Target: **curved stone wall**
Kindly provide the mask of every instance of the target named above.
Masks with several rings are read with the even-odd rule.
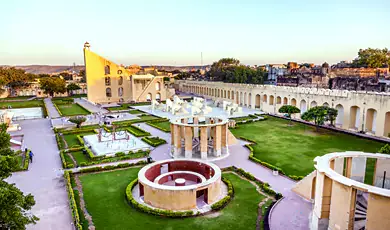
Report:
[[[139,184],[139,194],[143,199],[144,202],[153,207],[168,210],[191,210],[197,208],[197,202],[203,202],[207,204],[211,204],[217,201],[221,195],[221,172],[218,166],[198,160],[178,160],[172,159],[170,160],[160,161],[146,166],[140,170],[138,174]]]

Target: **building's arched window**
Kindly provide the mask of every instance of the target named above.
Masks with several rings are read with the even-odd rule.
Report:
[[[107,65],[104,67],[105,75],[110,74],[110,67],[111,66]]]
[[[148,101],[151,101],[152,99],[152,94],[150,93],[148,93],[146,97],[147,102]]]
[[[156,82],[156,83],[155,87],[158,92],[160,89],[160,82]]]
[[[119,87],[118,90],[118,96],[121,97],[123,96],[123,87]]]
[[[111,84],[111,78],[109,77],[105,77],[105,84],[106,86],[110,86]]]
[[[158,93],[156,95],[156,100],[159,101],[161,100],[161,95],[162,94]]]
[[[117,73],[118,74],[122,74],[122,70],[118,70]]]
[[[122,85],[123,83],[123,78],[121,75],[118,80],[118,85]]]
[[[112,97],[111,88],[106,88],[106,97]]]

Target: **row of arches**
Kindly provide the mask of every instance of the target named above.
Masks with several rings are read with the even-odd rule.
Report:
[[[251,93],[234,90],[212,88],[204,86],[183,86],[185,91],[223,99],[233,100],[236,103],[242,106],[246,106],[251,108],[262,109],[265,111],[269,110],[271,111],[269,106],[274,107],[285,105],[292,105],[297,107],[301,110],[301,114],[305,112],[310,108],[320,105],[327,106],[331,106],[337,110],[338,114],[335,120],[335,124],[337,127],[359,131],[361,130],[375,134],[378,134],[377,131],[381,125],[381,132],[383,127],[383,134],[379,133],[379,135],[388,136],[390,133],[390,112],[386,112],[384,116],[384,125],[382,122],[378,123],[378,111],[374,108],[369,107],[367,108],[361,108],[357,105],[350,106],[346,106],[341,103],[336,103],[332,102],[331,105],[327,102],[319,103],[317,101],[313,100],[302,99],[298,101],[296,98],[290,98],[281,96],[266,94],[259,94],[253,95]],[[273,112],[277,111],[275,108]]]

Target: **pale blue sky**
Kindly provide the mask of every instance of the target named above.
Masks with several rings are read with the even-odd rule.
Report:
[[[90,42],[93,51],[118,63],[148,65],[200,65],[200,53],[203,52],[204,65],[224,57],[236,57],[246,64],[285,63],[291,61],[321,63],[325,61],[332,63],[342,60],[351,60],[356,56],[359,48],[373,47],[378,48],[390,47],[390,0],[325,0],[318,4],[316,0],[191,0],[108,0],[68,0],[64,1],[46,0],[14,0],[0,2],[0,64],[53,64],[69,65],[73,63],[83,64],[82,48],[85,41]]]

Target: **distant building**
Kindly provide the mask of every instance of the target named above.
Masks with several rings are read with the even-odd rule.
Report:
[[[145,74],[139,75],[141,71],[137,68],[125,68],[125,67],[114,63],[90,51],[90,47],[89,43],[84,43],[84,55],[88,93],[88,100],[93,103],[99,103],[134,102],[142,102],[154,100],[165,100],[174,95],[174,89],[164,84],[164,76],[156,76],[146,72],[152,71],[156,71],[154,67],[147,68],[143,69]]]

